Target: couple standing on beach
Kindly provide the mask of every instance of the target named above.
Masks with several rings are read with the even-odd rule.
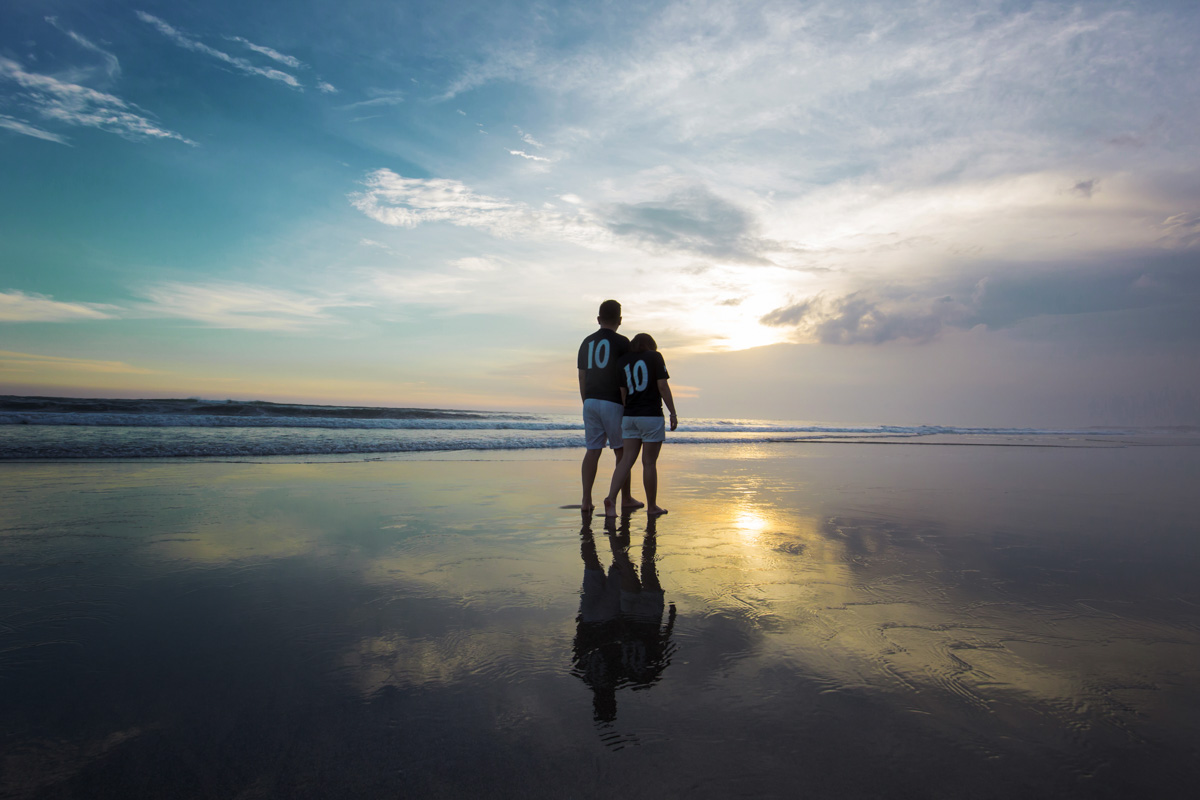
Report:
[[[597,320],[601,328],[582,341],[577,358],[579,386],[583,407],[586,452],[582,464],[582,510],[593,511],[592,491],[605,442],[614,450],[617,462],[607,497],[603,501],[606,518],[617,516],[616,498],[619,492],[622,497],[620,510],[626,513],[645,506],[649,515],[656,516],[668,512],[657,504],[657,460],[666,435],[662,407],[665,402],[670,414],[670,430],[676,431],[678,422],[665,364],[653,338],[648,333],[639,333],[631,341],[616,332],[622,321],[620,302],[607,300],[600,304]],[[635,500],[631,492],[631,470],[641,452],[646,503]]]

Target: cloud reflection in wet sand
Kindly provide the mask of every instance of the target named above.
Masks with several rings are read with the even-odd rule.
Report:
[[[732,459],[699,447],[666,454],[661,467],[672,510],[650,537],[644,515],[613,532],[594,522],[594,545],[604,564],[652,565],[671,605],[668,651],[648,681],[618,679],[602,720],[579,672],[581,517],[556,506],[574,490],[576,464],[546,460],[316,464],[1,465],[6,519],[0,526],[10,646],[0,669],[53,709],[19,706],[3,716],[16,744],[5,774],[26,774],[17,797],[100,770],[112,780],[131,776],[120,766],[147,748],[203,746],[200,771],[223,776],[233,762],[280,777],[275,761],[330,747],[322,725],[393,743],[398,717],[438,741],[457,736],[459,755],[516,771],[535,765],[553,788],[608,769],[669,793],[693,778],[771,795],[819,772],[821,791],[867,796],[884,785],[921,794],[994,786],[996,794],[1107,796],[1148,787],[1164,797],[1196,769],[1183,759],[1199,740],[1200,617],[1194,581],[1196,512],[1185,489],[1198,461],[1195,448],[1087,452],[879,447],[750,447]],[[454,795],[473,785],[472,769],[406,737],[379,774],[398,765]],[[253,755],[217,743],[230,727],[271,741],[286,734],[297,755],[286,757],[265,744]],[[124,713],[90,711],[86,724],[65,710],[96,695],[123,698]],[[235,705],[275,709],[290,721],[280,729],[230,716]],[[230,685],[206,705],[172,698],[215,677]],[[597,766],[595,748],[623,753],[620,765]],[[57,727],[38,735],[30,720],[50,713]]]
[[[823,475],[824,487],[800,487],[756,463],[733,504],[706,501],[702,485],[696,503],[707,518],[707,535],[689,537],[663,568],[713,616],[734,618],[761,633],[743,655],[742,679],[774,669],[789,670],[826,684],[828,692],[884,696],[903,710],[928,716],[931,728],[939,728],[1000,758],[1004,740],[1069,752],[1079,745],[1178,747],[1160,726],[1180,726],[1194,744],[1198,726],[1179,718],[1178,707],[1200,708],[1200,639],[1195,592],[1186,566],[1196,546],[1179,535],[1195,526],[1197,512],[1187,505],[1179,481],[1186,469],[1153,486],[1157,477],[1114,474],[1103,458],[1087,470],[1098,484],[1083,498],[1055,491],[1085,478],[1054,479],[1052,466],[1037,467],[1022,482],[1002,486],[1003,501],[983,497],[979,517],[966,521],[947,514],[933,488],[972,482],[971,476],[927,474],[905,502],[874,496],[861,485],[842,484],[835,501],[812,496],[851,474]],[[1099,761],[1079,768],[1086,774],[1105,772]],[[796,514],[804,505],[826,509],[824,514]]]

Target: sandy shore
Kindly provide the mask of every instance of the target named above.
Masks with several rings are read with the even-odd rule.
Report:
[[[1191,493],[1200,475],[1200,447],[1174,446],[1075,448],[794,445],[666,447],[661,465],[665,516],[653,526],[639,513],[614,529],[560,507],[577,501],[577,453],[566,451],[347,463],[0,463],[0,562],[5,695],[4,797],[174,793],[181,797],[379,795],[460,797],[499,789],[506,796],[757,796],[1188,797],[1200,772],[1200,591],[1194,578],[1200,517]],[[642,579],[612,595],[616,617],[579,616],[581,584],[599,580]],[[653,577],[677,614],[654,620]]]

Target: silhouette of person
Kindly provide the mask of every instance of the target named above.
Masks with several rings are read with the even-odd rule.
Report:
[[[601,454],[606,444],[613,449],[617,465],[622,461],[623,433],[622,429],[624,409],[621,391],[622,379],[617,363],[630,349],[630,340],[616,332],[622,322],[620,302],[610,299],[600,304],[597,319],[599,329],[583,340],[577,353],[578,383],[582,402],[585,437],[585,454],[581,465],[582,493],[581,508],[585,511],[593,510],[592,493]],[[632,497],[630,481],[627,477],[620,487],[623,497],[623,511],[643,507],[644,503]]]
[[[613,561],[606,573],[597,552],[591,525],[592,514],[584,512],[580,536],[584,575],[573,653],[573,672],[593,691],[593,718],[596,723],[612,723],[617,715],[616,690],[626,687],[636,690],[650,687],[660,679],[675,649],[670,639],[676,616],[675,604],[670,604],[665,627],[662,620],[667,608],[655,562],[657,517],[648,518],[641,551],[640,570],[634,566],[629,555],[630,538],[628,517],[624,518],[619,528],[615,519],[605,519]]]
[[[608,495],[604,500],[605,517],[617,516],[616,497],[619,489],[630,486],[630,473],[640,451],[642,455],[643,477],[647,516],[654,516],[667,513],[666,509],[657,504],[658,479],[657,460],[666,437],[667,422],[662,415],[664,402],[670,412],[669,427],[672,432],[677,429],[678,419],[665,362],[652,335],[639,332],[630,343],[629,352],[617,363],[625,382],[618,388],[623,405],[621,457],[614,472]]]

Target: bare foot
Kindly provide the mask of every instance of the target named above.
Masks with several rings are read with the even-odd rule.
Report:
[[[614,518],[617,516],[616,505],[615,501],[606,497],[604,500],[605,518]]]
[[[595,507],[590,499],[586,499],[579,507],[582,511],[594,511]]]
[[[632,510],[642,508],[646,505],[644,502],[631,498],[622,503],[622,510]]]
[[[647,515],[652,517],[662,515],[668,513],[668,510],[659,506],[655,505],[647,509]]]

